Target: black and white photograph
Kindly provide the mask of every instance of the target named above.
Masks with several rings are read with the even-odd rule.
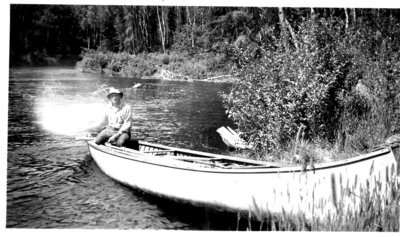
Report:
[[[232,1],[207,1],[200,3],[176,1],[138,1],[109,2],[21,1],[3,3],[4,47],[3,77],[1,81],[3,116],[2,125],[3,209],[4,227],[7,234],[22,230],[110,230],[139,231],[177,231],[187,233],[252,233],[357,232],[394,233],[400,231],[400,4],[362,5],[352,1],[344,5],[325,5],[315,1]]]

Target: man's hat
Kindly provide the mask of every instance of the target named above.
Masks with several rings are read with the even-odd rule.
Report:
[[[113,94],[120,94],[121,98],[123,97],[123,93],[117,89],[116,90],[113,86],[112,89],[111,87],[107,96],[108,99],[110,99],[110,95]]]

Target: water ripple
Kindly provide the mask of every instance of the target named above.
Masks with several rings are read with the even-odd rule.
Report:
[[[50,104],[62,107],[106,102],[105,96],[110,85],[119,88],[124,92],[124,100],[132,106],[134,123],[132,133],[145,136],[146,141],[206,151],[223,152],[225,147],[215,130],[219,127],[230,123],[224,113],[218,93],[229,89],[229,85],[205,83],[169,82],[153,80],[110,78],[102,76],[82,73],[66,68],[22,68],[10,70],[8,125],[7,170],[7,218],[6,227],[11,228],[73,228],[164,229],[230,229],[236,222],[235,218],[217,215],[213,216],[202,208],[189,207],[147,195],[137,190],[133,190],[113,181],[101,172],[91,158],[84,142],[74,140],[73,136],[59,134],[45,128],[41,119],[48,113],[55,112],[40,110]],[[57,126],[65,126],[68,119]],[[141,82],[140,88],[134,86]]]

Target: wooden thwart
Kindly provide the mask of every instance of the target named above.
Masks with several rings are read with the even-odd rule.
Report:
[[[144,153],[163,153],[170,152],[174,152],[177,150],[155,150],[153,151],[144,151]]]
[[[77,140],[90,141],[95,139],[95,137],[83,136],[79,136],[75,137],[75,140]]]

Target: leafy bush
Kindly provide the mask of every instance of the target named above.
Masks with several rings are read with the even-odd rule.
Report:
[[[168,65],[170,62],[170,57],[167,55],[163,55],[162,54],[161,59],[162,64]]]
[[[305,138],[310,139],[320,138],[332,142],[338,141],[338,134],[342,134],[346,145],[350,138],[363,130],[362,124],[368,124],[374,132],[369,134],[388,134],[399,130],[399,100],[395,98],[400,93],[399,80],[399,55],[389,49],[398,47],[399,37],[399,28],[390,30],[391,38],[382,37],[372,40],[370,35],[378,29],[367,26],[345,30],[343,20],[333,18],[327,20],[310,18],[299,25],[295,41],[289,42],[286,36],[275,41],[276,48],[271,50],[269,45],[264,45],[256,50],[252,47],[241,46],[233,49],[238,57],[238,61],[235,71],[240,79],[229,94],[223,96],[228,115],[236,123],[244,138],[254,143],[257,151],[265,152],[286,147],[301,125],[306,126]],[[357,96],[359,85],[365,85],[374,100],[362,100]],[[382,135],[373,137],[366,145],[370,146],[382,141]]]
[[[101,67],[100,66],[99,62],[96,59],[96,52],[92,50],[90,50],[83,53],[83,55],[82,60],[77,63],[77,67],[85,71],[86,70],[88,70],[99,71]]]
[[[342,131],[345,135],[347,145],[359,149],[365,149],[382,142],[386,138],[391,135],[400,132],[400,67],[399,40],[400,32],[399,23],[388,18],[387,22],[377,22],[377,30],[371,27],[361,29],[355,33],[357,36],[357,41],[353,43],[359,46],[358,51],[354,52],[352,69],[348,76],[356,82],[352,89],[343,100],[343,104],[344,110],[341,117]],[[378,27],[380,25],[386,27]]]

